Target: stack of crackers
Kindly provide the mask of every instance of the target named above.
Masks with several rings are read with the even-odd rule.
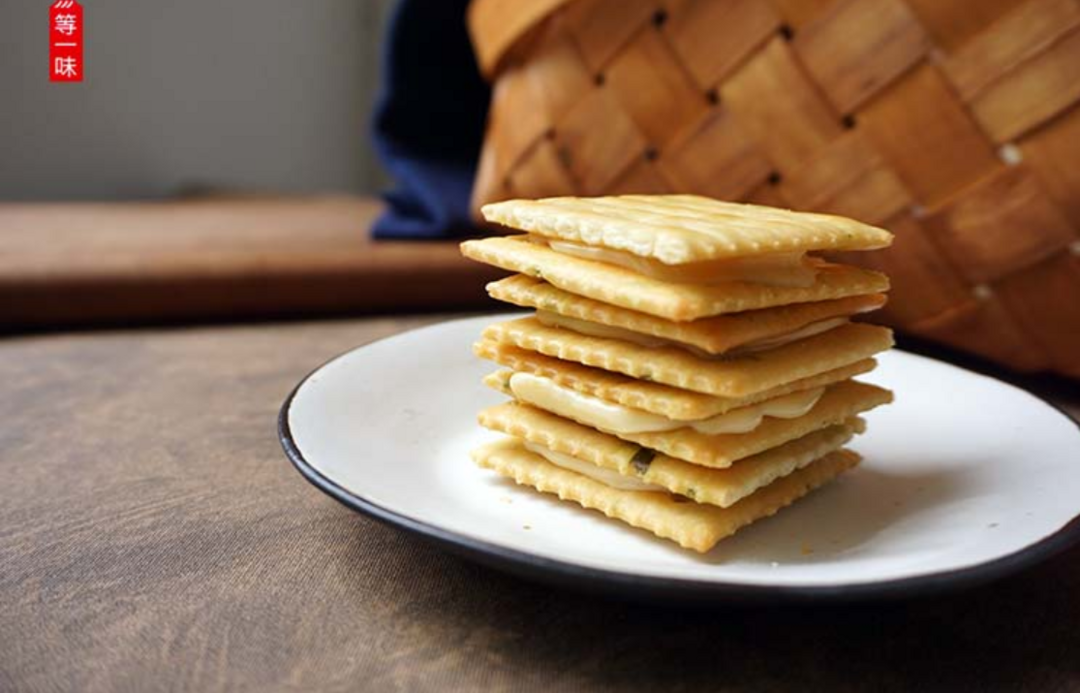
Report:
[[[518,273],[486,287],[493,298],[536,311],[532,316],[491,325],[473,347],[476,354],[503,366],[484,381],[514,399],[480,412],[480,424],[508,436],[472,452],[479,466],[704,553],[748,523],[772,514],[855,465],[860,456],[842,447],[866,428],[860,414],[892,400],[890,391],[852,379],[875,368],[873,355],[893,345],[891,330],[850,319],[883,306],[889,279],[882,274],[813,257],[810,252],[870,250],[890,245],[891,233],[849,219],[718,201],[689,195],[509,200],[483,207],[485,219],[526,233],[463,242],[466,257]]]

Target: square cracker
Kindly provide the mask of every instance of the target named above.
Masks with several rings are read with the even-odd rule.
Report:
[[[688,321],[710,316],[754,310],[776,306],[820,301],[887,291],[890,283],[885,275],[858,267],[821,262],[815,283],[807,287],[787,287],[735,282],[712,285],[677,283],[651,278],[616,265],[565,255],[520,237],[493,237],[461,243],[461,251],[469,258],[505,269],[542,279],[567,292],[636,311],[675,321]]]
[[[729,398],[699,393],[662,384],[635,379],[624,375],[555,358],[507,344],[484,340],[474,344],[473,349],[476,355],[512,369],[490,374],[503,382],[491,386],[508,393],[508,380],[514,370],[548,378],[565,387],[621,405],[654,413],[676,420],[698,420],[794,392],[832,384],[873,370],[876,364],[875,359],[866,359],[810,377],[794,381],[744,397]]]
[[[635,433],[607,432],[619,438],[691,463],[711,468],[727,468],[739,460],[776,447],[826,427],[840,424],[855,416],[892,401],[892,392],[883,388],[850,380],[830,386],[810,411],[799,417],[788,419],[766,417],[754,430],[743,433],[713,434],[702,433],[690,427],[658,432]],[[485,377],[485,384],[498,388],[501,383],[496,375]]]
[[[518,483],[601,512],[608,516],[677,543],[682,547],[704,553],[714,547],[717,542],[756,520],[769,516],[858,463],[859,456],[848,450],[833,452],[804,468],[784,477],[728,508],[686,501],[664,492],[642,492],[618,490],[579,474],[553,465],[540,456],[525,449],[519,440],[507,439],[482,446],[471,453],[478,466],[492,470]]]
[[[572,294],[541,280],[520,274],[487,284],[487,291],[493,298],[520,306],[547,311],[571,318],[623,329],[692,346],[711,354],[721,354],[735,348],[790,333],[820,321],[872,311],[885,305],[885,294],[869,294],[822,301],[781,306],[712,317],[688,322],[677,322]]]
[[[659,486],[702,503],[727,507],[779,478],[783,477],[840,448],[866,427],[862,419],[856,418],[820,430],[740,461],[728,469],[712,469],[688,463],[623,440],[527,404],[511,402],[484,409],[478,418],[481,425],[626,476]]]
[[[536,200],[512,200],[485,205],[480,210],[486,220],[516,229],[583,244],[619,250],[673,264],[774,253],[825,250],[866,250],[886,247],[892,243],[892,234],[885,230],[838,216],[792,211],[748,204],[724,202],[694,195],[627,195],[610,197],[584,198],[565,197]]]
[[[483,332],[484,339],[512,345],[556,358],[623,374],[636,379],[662,383],[676,388],[725,397],[743,397],[855,363],[891,347],[893,343],[892,332],[887,328],[865,324],[847,324],[815,336],[766,351],[721,359],[702,358],[677,347],[646,347],[619,340],[587,336],[569,330],[546,326],[533,318],[523,318],[489,325]]]

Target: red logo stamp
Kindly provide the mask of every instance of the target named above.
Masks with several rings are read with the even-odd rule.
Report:
[[[83,50],[83,7],[75,0],[57,0],[50,8],[50,82],[82,82],[84,77]]]

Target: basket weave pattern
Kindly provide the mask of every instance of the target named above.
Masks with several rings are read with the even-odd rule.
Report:
[[[894,287],[882,320],[910,333],[955,346],[1022,370],[1054,370],[1080,378],[1080,1],[1071,0],[581,0],[549,3],[555,7],[489,64],[495,87],[473,205],[514,197],[683,192],[849,216],[893,230],[897,239],[891,250],[859,254],[858,262],[890,273]],[[484,26],[473,17],[472,27],[483,65]]]

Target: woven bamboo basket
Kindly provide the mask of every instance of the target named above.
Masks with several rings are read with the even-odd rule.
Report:
[[[908,333],[956,347],[1023,371],[1050,370],[1080,378],[1080,2],[1074,0],[484,0],[473,0],[468,21],[481,68],[494,84],[491,108],[472,204],[516,197],[681,192],[845,215],[888,228],[897,235],[893,248],[852,258],[891,274],[894,289],[881,319]]]

